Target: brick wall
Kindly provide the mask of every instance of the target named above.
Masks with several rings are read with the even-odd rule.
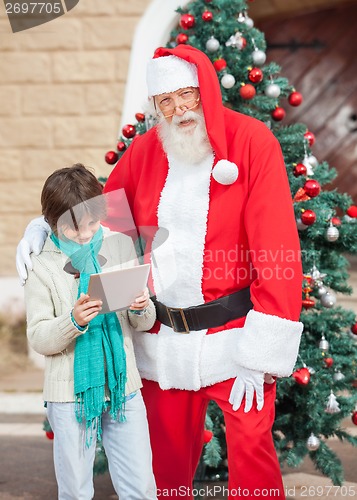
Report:
[[[0,277],[16,275],[14,260],[16,246],[28,221],[40,213],[40,194],[44,180],[54,170],[78,161],[94,168],[97,175],[107,175],[111,170],[104,160],[104,153],[115,146],[123,99],[132,39],[136,25],[151,0],[81,0],[75,8],[64,16],[44,25],[25,31],[13,34],[6,16],[3,2],[0,3],[0,197]]]

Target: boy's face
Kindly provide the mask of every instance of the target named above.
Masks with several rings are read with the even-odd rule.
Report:
[[[60,234],[63,234],[66,238],[75,242],[82,245],[89,243],[94,235],[99,229],[100,225],[100,221],[96,220],[89,214],[84,214],[82,218],[78,224],[78,231],[68,225],[62,225],[60,228]]]

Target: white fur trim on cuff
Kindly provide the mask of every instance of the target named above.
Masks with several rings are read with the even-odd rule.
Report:
[[[248,314],[243,328],[237,338],[236,353],[236,358],[237,364],[250,369],[272,374],[279,377],[290,376],[294,367],[298,353],[301,335],[303,328],[303,323],[293,321],[251,310]]]

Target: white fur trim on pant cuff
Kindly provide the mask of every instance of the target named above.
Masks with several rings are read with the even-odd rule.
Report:
[[[281,377],[290,376],[294,367],[298,353],[301,335],[303,328],[303,323],[293,321],[251,310],[248,314],[246,320],[244,327],[237,338],[236,353],[236,358],[237,364],[250,369],[260,371]]]

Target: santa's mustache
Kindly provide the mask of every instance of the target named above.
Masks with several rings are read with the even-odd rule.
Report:
[[[184,122],[191,120],[196,121],[196,122],[203,121],[203,119],[202,115],[201,115],[196,112],[189,110],[182,115],[183,116],[173,115],[171,124],[172,123],[174,125],[178,125]]]

